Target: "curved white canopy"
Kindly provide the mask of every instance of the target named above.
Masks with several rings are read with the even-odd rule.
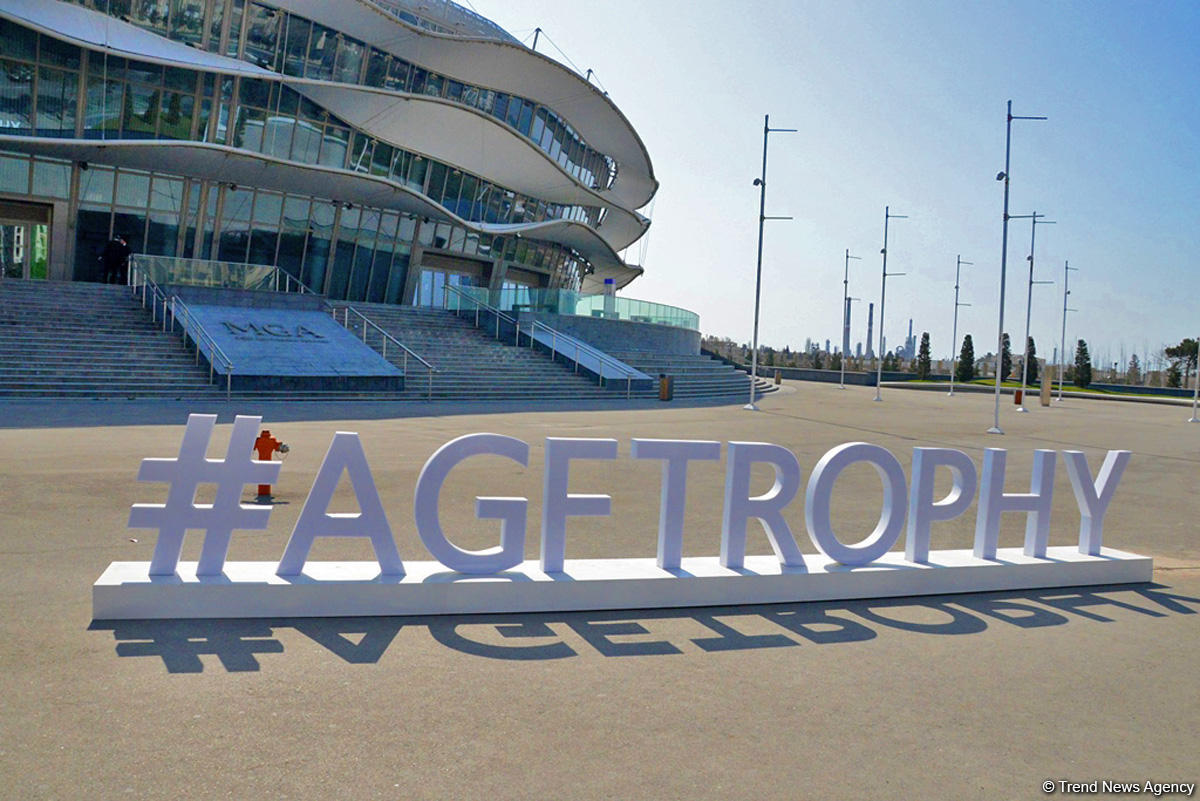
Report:
[[[56,38],[69,40],[84,47],[108,49],[112,53],[139,60],[268,79],[277,74],[252,64],[185,45],[99,12],[61,0],[4,0],[0,6],[0,15]]]
[[[531,99],[550,108],[569,122],[593,148],[612,157],[618,164],[618,176],[610,190],[626,208],[635,209],[647,204],[658,188],[647,150],[633,127],[607,95],[569,69],[546,56],[518,45],[492,39],[441,34],[409,25],[365,0],[269,0],[272,4],[345,33],[395,55],[458,80]]]
[[[619,288],[643,273],[640,267],[628,267],[597,232],[585,224],[564,219],[513,225],[481,224],[464,220],[418,192],[384,178],[320,165],[304,165],[222,145],[184,140],[86,140],[0,135],[0,149],[98,164],[181,175],[371,207],[406,212],[434,220],[449,222],[482,234],[522,236],[569,246],[590,262],[598,276],[618,278]]]
[[[645,233],[650,221],[614,202],[611,193],[600,193],[585,187],[537,146],[491,116],[444,99],[341,84],[289,83],[293,88],[353,126],[388,143],[431,156],[500,185],[549,202],[607,207],[608,211],[602,226],[602,235],[616,251],[626,248]]]

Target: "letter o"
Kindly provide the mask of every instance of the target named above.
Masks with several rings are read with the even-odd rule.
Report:
[[[865,565],[886,554],[897,541],[903,529],[907,511],[907,487],[903,469],[894,456],[885,448],[867,443],[845,443],[828,451],[815,466],[807,486],[805,516],[808,533],[814,545],[829,558],[844,565]],[[883,483],[884,496],[879,523],[871,534],[855,545],[847,545],[838,540],[832,529],[830,502],[833,485],[845,467],[859,461],[869,463],[877,470]]]

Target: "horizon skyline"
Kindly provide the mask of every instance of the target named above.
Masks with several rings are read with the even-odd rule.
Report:
[[[1031,335],[1047,360],[1061,341],[1063,263],[1073,265],[1067,345],[1086,340],[1095,362],[1146,358],[1200,330],[1179,299],[1200,243],[1194,176],[1200,172],[1200,90],[1192,77],[1200,71],[1200,7],[1182,2],[1039,5],[1025,0],[987,8],[937,0],[899,7],[870,1],[829,4],[772,0],[733,13],[715,2],[642,4],[617,0],[601,9],[579,2],[473,0],[469,6],[529,44],[534,26],[543,28],[538,50],[582,71],[587,67],[645,140],[661,188],[643,212],[654,220],[648,234],[625,253],[646,270],[623,294],[681,306],[700,313],[702,334],[751,340],[758,191],[751,182],[761,171],[763,114],[773,126],[801,129],[770,138],[766,215],[794,215],[794,222],[768,221],[764,241],[760,344],[795,348],[808,336],[840,342],[844,249],[863,258],[851,266],[850,295],[878,303],[884,205],[907,217],[889,227],[889,270],[908,274],[889,280],[885,336],[897,343],[910,316],[929,332],[935,358],[948,358],[956,256],[975,263],[963,269],[959,337],[971,332],[978,352],[995,351],[1003,189],[994,176],[1004,168],[1005,102],[1012,98],[1014,115],[1047,115],[1048,121],[1013,123],[1010,215],[1046,214],[1058,224],[1037,231],[1036,279],[1055,283],[1034,289]],[[1015,342],[1024,334],[1029,226],[1019,218],[1009,225],[1005,330]],[[626,21],[620,36],[596,38],[605,18]]]

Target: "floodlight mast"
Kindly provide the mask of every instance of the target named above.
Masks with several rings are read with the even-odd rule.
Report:
[[[961,255],[956,255],[956,264],[955,293],[953,320],[952,339],[951,343],[952,351],[950,378],[950,390],[948,395],[954,397],[955,366],[956,366],[955,348],[957,343],[957,320],[959,307],[965,307],[972,304],[959,302],[960,276],[961,265],[973,266],[973,263],[961,260]]]
[[[849,340],[849,306],[851,299],[848,293],[848,268],[850,259],[861,260],[861,257],[852,256],[847,248],[845,252],[845,260],[843,310],[843,334],[842,357],[840,361],[841,370],[840,377],[840,389],[845,390],[844,379]]]
[[[986,433],[1004,434],[999,423],[1000,393],[1002,379],[1001,372],[1004,326],[1004,313],[1006,282],[1006,274],[1009,195],[1010,185],[1011,127],[1012,120],[1047,120],[1045,116],[1012,116],[1012,100],[1007,103],[1006,126],[1006,149],[1004,170],[997,175],[997,179],[1004,182],[1002,233],[1002,243],[997,348],[995,356],[995,391],[994,424]]]
[[[1029,278],[1028,285],[1024,352],[1022,363],[1021,401],[1016,410],[1021,413],[1027,413],[1024,404],[1024,398],[1028,372],[1030,321],[1032,289],[1034,284],[1052,284],[1054,281],[1037,281],[1033,280],[1034,260],[1034,246],[1037,224],[1056,224],[1055,221],[1043,220],[1039,218],[1046,216],[1034,212],[1030,215],[1021,215],[1021,218],[1028,218],[1032,220],[1031,229],[1031,241],[1030,254],[1027,258],[1029,265]],[[1016,215],[1012,219],[1017,219]]]
[[[880,305],[879,326],[879,348],[877,368],[876,394],[873,400],[877,402],[881,401],[882,362],[884,354],[884,314],[886,291],[886,277],[905,275],[905,273],[887,273],[887,257],[888,223],[890,219],[907,219],[907,215],[891,215],[889,206],[885,206],[885,219],[884,242],[881,252],[882,256],[882,271]]]
[[[1062,325],[1060,347],[1059,382],[1057,402],[1061,402],[1063,398],[1063,386],[1067,353],[1065,349],[1065,332],[1068,312],[1078,310],[1068,308],[1069,284],[1069,272],[1079,270],[1069,266],[1069,261],[1064,261],[1064,283],[1063,306]]]
[[[761,177],[755,179],[753,184],[760,187],[760,206],[757,257],[753,337],[752,348],[752,367],[749,379],[749,402],[743,409],[757,411],[756,398],[757,363],[758,351],[758,335],[760,310],[762,261],[764,224],[766,220],[791,220],[791,217],[765,216],[765,198],[767,169],[768,135],[773,132],[796,132],[798,129],[769,128],[769,115],[764,115],[764,139]]]

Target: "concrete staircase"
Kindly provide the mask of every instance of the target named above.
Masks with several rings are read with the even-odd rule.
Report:
[[[0,280],[0,398],[26,398],[45,397],[90,399],[147,397],[223,399],[223,388],[210,384],[207,366],[196,364],[194,355],[185,349],[179,336],[163,332],[124,286],[76,282]]]
[[[475,328],[473,317],[458,317],[449,311],[385,304],[330,302],[339,320],[343,319],[343,308],[351,306],[437,368],[432,380],[432,400],[617,400],[626,398],[623,390],[599,387],[591,378],[573,373],[572,367],[553,362],[543,351],[501,343],[485,328]],[[429,396],[427,370],[409,357],[403,398],[423,401]],[[393,364],[403,367],[403,356],[390,346],[387,357]],[[633,391],[633,398],[657,397],[656,391]],[[350,314],[348,319],[352,330],[360,331],[354,315]],[[368,337],[369,345],[379,342]]]
[[[80,282],[0,280],[0,398],[63,398],[96,399],[148,398],[224,400],[224,382],[210,383],[207,364],[197,362],[178,334],[164,332],[126,287]],[[474,328],[473,319],[445,311],[380,304],[354,303],[356,309],[433,365],[432,400],[623,400],[626,396],[623,386],[599,387],[589,376],[575,374],[571,365],[552,361],[542,348],[517,347],[497,341],[488,330]],[[660,372],[675,376],[675,398],[736,401],[748,393],[746,374],[706,356],[679,356],[632,352],[610,354],[656,379]],[[234,398],[272,398],[300,400],[363,399],[424,400],[430,397],[425,368],[410,359],[403,393],[323,392],[233,392]],[[652,389],[633,390],[632,399],[657,399],[657,380]],[[392,347],[387,358],[402,367],[403,355]],[[341,320],[346,303],[331,303]],[[775,388],[759,380],[759,391],[770,392]]]
[[[735,400],[749,397],[748,373],[706,355],[677,355],[638,351],[610,351],[610,355],[655,378],[663,374],[672,376],[674,380],[674,399],[714,400],[721,399]],[[777,387],[760,377],[756,382],[756,397],[776,391]]]

